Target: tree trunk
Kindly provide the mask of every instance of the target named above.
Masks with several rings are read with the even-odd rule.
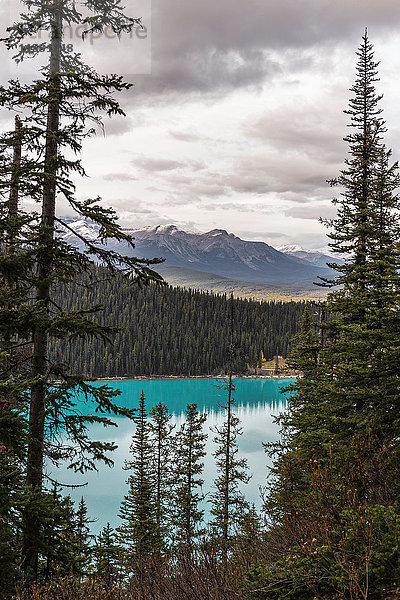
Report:
[[[60,72],[62,33],[62,20],[61,13],[56,11],[51,26],[51,42],[49,84],[49,103],[47,121],[43,189],[42,219],[39,234],[38,245],[37,274],[38,280],[36,298],[37,304],[49,312],[50,292],[50,281],[53,265],[53,249],[57,168],[58,139],[60,112]],[[29,421],[29,431],[26,484],[36,497],[41,494],[42,487],[44,444],[45,405],[47,382],[47,356],[48,336],[46,330],[36,325],[33,334],[33,356],[32,375],[37,381],[32,385]],[[37,574],[39,545],[40,520],[33,504],[28,503],[24,514],[23,566],[30,578],[35,578]]]
[[[232,402],[232,365],[231,363],[229,368],[228,391],[227,414],[226,454],[225,452],[225,474],[224,472],[225,480],[224,499],[223,522],[223,554],[226,559],[228,540],[229,516],[230,494],[230,488],[229,488],[231,472],[230,458],[231,446],[231,424]]]
[[[14,147],[9,197],[8,206],[8,218],[15,219],[18,215],[19,194],[20,182],[20,175],[22,151],[22,123],[18,114],[15,118]],[[15,223],[10,223],[11,227],[7,235],[6,248],[6,253],[13,253],[13,244],[15,236]]]

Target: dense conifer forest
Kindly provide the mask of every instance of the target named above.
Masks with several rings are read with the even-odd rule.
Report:
[[[296,332],[305,306],[304,302],[262,302],[227,298],[208,293],[156,285],[150,285],[140,289],[121,276],[110,279],[98,269],[94,274],[92,283],[85,285],[71,285],[63,287],[57,292],[57,301],[66,311],[74,311],[79,307],[102,305],[98,320],[121,330],[112,337],[113,344],[105,344],[103,340],[89,337],[72,345],[61,342],[53,342],[52,351],[55,355],[59,354],[79,372],[95,377],[167,375],[202,375],[226,373],[227,365],[227,340],[229,336],[231,311],[233,311],[235,337],[234,341],[238,348],[234,369],[236,373],[245,373],[249,366],[254,367],[261,363],[261,351],[268,360],[278,354],[286,357],[291,340]]]

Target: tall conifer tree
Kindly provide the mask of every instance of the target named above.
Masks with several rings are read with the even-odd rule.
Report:
[[[304,377],[291,387],[294,394],[290,400],[288,413],[281,418],[286,442],[275,465],[276,482],[269,497],[273,526],[271,546],[281,545],[276,563],[268,566],[264,585],[266,594],[287,577],[280,593],[297,593],[306,597],[337,593],[347,597],[379,597],[382,590],[398,582],[398,571],[394,566],[399,556],[398,548],[400,532],[398,526],[399,468],[400,328],[400,267],[398,218],[400,203],[396,191],[400,183],[397,163],[390,164],[391,153],[384,146],[383,135],[386,131],[379,106],[380,96],[376,93],[377,68],[372,47],[366,31],[359,48],[356,77],[348,110],[351,131],[345,139],[350,146],[344,169],[335,182],[341,186],[341,195],[335,201],[338,216],[329,222],[332,251],[345,257],[345,264],[335,264],[338,276],[326,284],[338,286],[329,293],[320,324],[306,315],[292,362],[303,371]]]
[[[117,535],[111,527],[109,523],[107,523],[98,536],[93,548],[94,562],[94,573],[105,584],[106,590],[113,586],[115,590],[115,583],[118,578],[118,574],[122,568],[119,564],[121,556],[121,548],[117,540]]]
[[[248,507],[243,494],[239,490],[239,482],[247,483],[251,477],[248,473],[247,458],[238,458],[237,438],[242,434],[239,417],[234,413],[235,400],[234,396],[235,386],[233,382],[233,368],[235,352],[235,346],[233,342],[233,297],[231,297],[231,339],[229,348],[228,378],[222,388],[226,393],[226,403],[222,405],[225,415],[225,419],[222,426],[216,426],[213,430],[215,434],[214,442],[218,445],[213,454],[216,460],[217,476],[214,483],[214,490],[210,498],[212,519],[211,526],[225,559],[227,555],[234,530],[244,513],[244,509]]]
[[[173,471],[173,493],[172,514],[175,533],[174,537],[178,545],[183,545],[186,552],[190,555],[195,542],[202,533],[202,522],[205,511],[199,506],[200,502],[204,497],[201,491],[203,483],[202,474],[204,467],[202,460],[205,455],[205,444],[207,436],[202,429],[207,418],[207,414],[200,414],[196,403],[186,405],[185,420],[174,438]]]
[[[9,340],[27,340],[32,349],[30,377],[26,377],[25,390],[30,388],[29,405],[29,433],[27,447],[26,483],[29,492],[24,513],[23,567],[33,579],[37,574],[41,526],[39,503],[43,487],[43,468],[45,453],[56,460],[68,453],[58,437],[62,430],[74,440],[68,451],[73,466],[82,470],[95,467],[95,460],[107,459],[106,452],[114,448],[112,444],[91,443],[87,437],[86,424],[91,421],[111,422],[100,413],[121,411],[112,401],[116,393],[105,386],[96,390],[85,382],[85,377],[73,374],[64,360],[51,360],[48,350],[50,338],[76,339],[87,334],[106,340],[113,328],[99,326],[92,317],[99,307],[81,307],[71,313],[62,310],[54,301],[54,288],[58,283],[71,281],[97,261],[114,271],[120,268],[145,283],[150,279],[159,279],[149,267],[152,262],[120,255],[104,247],[104,243],[111,238],[123,240],[133,248],[132,239],[123,233],[117,223],[114,211],[103,208],[96,200],[78,201],[75,196],[74,173],[85,175],[79,158],[71,159],[69,153],[79,155],[83,139],[94,132],[93,124],[101,124],[99,110],[110,116],[123,113],[112,93],[130,88],[119,76],[102,76],[82,63],[79,54],[68,53],[63,45],[64,25],[84,24],[87,33],[110,28],[119,35],[139,25],[139,20],[125,16],[119,0],[86,0],[82,3],[90,16],[84,17],[73,0],[23,0],[29,11],[8,28],[8,36],[4,41],[9,51],[16,50],[16,61],[38,55],[40,45],[25,44],[25,39],[46,29],[50,35],[48,63],[32,84],[21,84],[15,80],[0,90],[0,102],[6,109],[19,111],[21,116],[12,139],[13,153],[10,159],[9,197],[2,215],[1,233],[6,235],[8,254],[2,257],[1,266],[2,274],[13,274],[17,284],[2,292],[2,317],[0,321],[3,338]],[[80,238],[87,252],[81,253],[56,236],[56,227],[69,228],[56,217],[56,199],[62,193],[77,214],[96,223],[99,234],[96,241]],[[87,398],[92,397],[99,410],[98,414],[86,418],[74,410],[73,395],[78,385]],[[41,212],[18,216],[18,197],[24,193],[40,203]],[[50,452],[45,437],[45,428],[53,438]],[[25,299],[19,292],[25,287]],[[2,190],[7,190],[7,184],[2,182]]]
[[[150,410],[150,430],[151,442],[153,446],[154,461],[155,493],[154,497],[156,526],[161,540],[165,540],[164,539],[168,530],[168,524],[170,520],[170,499],[171,477],[171,459],[172,447],[171,449],[172,438],[171,434],[175,426],[170,424],[171,416],[168,411],[168,407],[160,402]]]
[[[147,413],[144,393],[142,392],[139,403],[139,409],[133,420],[136,426],[132,439],[130,450],[133,459],[126,461],[125,468],[130,474],[127,481],[129,488],[120,509],[120,517],[123,523],[118,529],[121,544],[125,550],[125,565],[127,572],[136,575],[141,590],[144,581],[145,573],[151,561],[152,556],[159,550],[161,541],[156,521],[155,498],[154,454],[150,434],[150,426]]]

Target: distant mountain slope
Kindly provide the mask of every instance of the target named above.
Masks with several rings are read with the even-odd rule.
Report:
[[[326,297],[327,292],[326,288],[322,288],[314,285],[312,279],[299,282],[284,284],[284,285],[255,283],[230,279],[209,273],[188,269],[184,267],[173,267],[163,264],[157,267],[157,270],[170,285],[179,287],[211,292],[217,294],[224,294],[228,295],[233,294],[234,297],[261,300],[277,300],[281,301],[298,300],[318,300]]]
[[[334,263],[341,264],[344,262],[342,260],[336,257],[331,256],[324,252],[317,250],[313,250],[305,249],[300,246],[296,245],[286,245],[278,248],[279,251],[283,253],[299,259],[305,261],[309,262],[317,266],[322,267],[326,267],[328,263]]]
[[[282,252],[263,242],[246,241],[221,229],[215,229],[206,233],[191,233],[180,230],[175,225],[165,225],[138,229],[126,229],[135,239],[134,255],[146,258],[164,258],[166,267],[178,267],[238,281],[262,284],[284,285],[328,276],[332,273],[326,266],[312,263],[308,260]],[[69,227],[92,238],[97,234],[92,226],[84,221],[69,222]],[[110,247],[125,253],[133,251],[120,243],[113,243]],[[79,243],[69,231],[62,236],[71,243]]]
[[[257,283],[286,284],[329,274],[329,269],[312,264],[308,261],[282,253],[263,242],[246,241],[221,229],[216,229],[209,232],[200,234],[187,232],[179,230],[174,225],[170,225],[129,231],[135,238],[137,253],[145,257],[163,257],[167,266],[181,267],[222,276],[231,279]]]

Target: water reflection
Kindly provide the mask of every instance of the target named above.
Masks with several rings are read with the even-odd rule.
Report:
[[[261,503],[259,488],[265,485],[267,472],[267,458],[261,444],[278,439],[278,428],[273,419],[273,415],[278,415],[286,406],[285,396],[279,390],[293,380],[265,379],[235,379],[236,389],[234,395],[237,404],[235,412],[239,416],[244,434],[238,439],[239,456],[247,458],[250,471],[253,475],[249,483],[242,487],[248,501],[259,507]],[[215,447],[210,427],[223,423],[224,415],[220,405],[224,400],[224,391],[218,388],[222,380],[204,379],[141,380],[112,382],[110,385],[121,390],[120,403],[131,408],[137,407],[140,394],[143,388],[149,408],[160,402],[166,404],[173,415],[172,420],[178,429],[184,419],[184,410],[187,403],[197,402],[200,411],[208,413],[208,417],[205,427],[209,435],[206,450],[204,480],[204,493],[210,492],[213,480],[216,474],[212,453]],[[71,484],[88,483],[86,487],[67,491],[75,501],[84,495],[90,517],[96,520],[92,528],[95,534],[109,521],[113,528],[119,525],[118,511],[121,501],[127,490],[126,481],[128,474],[123,468],[124,462],[129,456],[129,450],[134,424],[126,418],[116,418],[117,428],[105,428],[97,423],[90,427],[90,438],[105,441],[115,441],[119,447],[113,454],[114,466],[110,468],[99,465],[99,472],[90,472],[83,476],[77,475],[63,467],[51,471],[50,475],[62,482]]]

